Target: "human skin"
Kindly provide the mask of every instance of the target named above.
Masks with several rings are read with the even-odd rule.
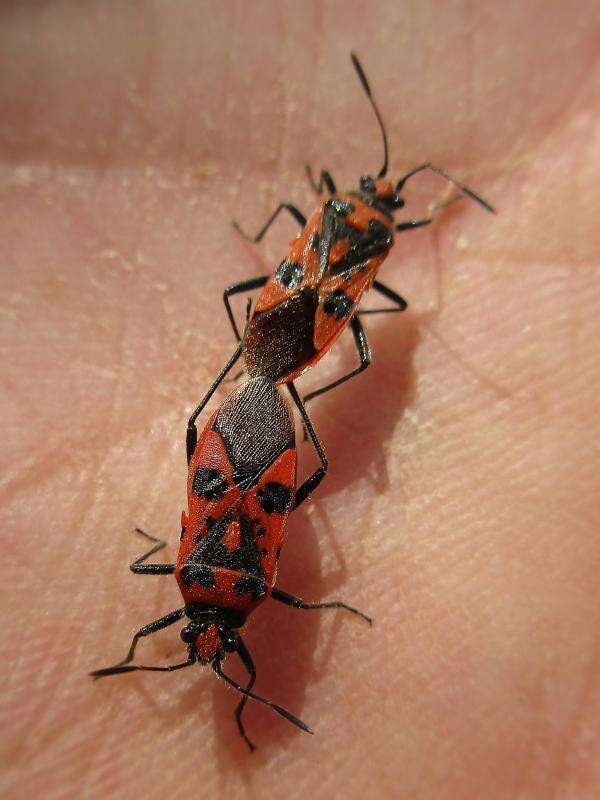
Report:
[[[598,126],[595,2],[457,3],[197,3],[103,2],[4,3],[0,12],[0,226],[4,446],[1,509],[3,543],[2,797],[7,798],[265,798],[596,798],[600,791],[599,417]],[[273,270],[296,229],[282,218],[258,248],[243,240],[230,226],[232,216],[254,231],[282,199],[308,212],[316,202],[302,174],[305,160],[330,169],[341,188],[354,186],[361,172],[380,168],[378,129],[348,59],[351,48],[361,56],[388,126],[393,177],[428,159],[443,165],[498,206],[494,218],[466,200],[444,210],[430,228],[401,234],[379,277],[410,301],[406,314],[365,318],[375,364],[359,378],[313,403],[311,413],[330,460],[330,475],[290,522],[277,585],[310,600],[342,598],[374,615],[374,628],[339,612],[299,612],[269,601],[251,618],[243,635],[258,667],[257,690],[301,716],[316,732],[304,735],[268,710],[249,704],[245,723],[259,749],[251,757],[237,734],[231,712],[238,700],[209,670],[197,667],[172,675],[141,673],[92,682],[87,673],[124,657],[134,629],[181,605],[173,578],[132,576],[126,567],[146,546],[131,532],[136,524],[169,540],[165,560],[174,559],[185,492],[184,430],[187,417],[234,348],[220,299],[224,285]],[[356,359],[349,334],[300,383],[305,392],[351,369]],[[185,654],[176,626],[139,644],[138,664],[173,664]],[[410,183],[402,219],[418,217],[445,188],[439,178],[422,176]],[[302,476],[316,463],[309,444],[298,444]]]

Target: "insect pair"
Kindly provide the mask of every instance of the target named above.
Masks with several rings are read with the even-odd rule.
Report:
[[[286,209],[303,228],[275,273],[235,284],[223,292],[226,310],[239,345],[188,421],[186,439],[188,466],[188,512],[183,514],[180,548],[176,564],[148,563],[147,559],[164,547],[164,542],[144,534],[156,544],[132,563],[131,570],[138,574],[175,574],[185,605],[137,631],[126,658],[117,665],[91,673],[95,678],[138,670],[173,671],[198,663],[210,664],[217,675],[243,695],[234,713],[241,734],[252,750],[253,746],[246,734],[241,714],[248,698],[268,705],[302,730],[311,732],[307,725],[289,711],[252,691],[256,675],[252,658],[239,633],[249,614],[269,596],[298,609],[343,608],[370,621],[367,616],[340,601],[309,604],[275,587],[277,564],[284,540],[287,515],[308,498],[327,473],[327,460],[304,404],[363,371],[371,362],[371,351],[357,311],[363,293],[372,288],[393,304],[390,308],[374,309],[362,313],[400,312],[407,304],[396,292],[375,279],[378,270],[393,245],[395,232],[429,225],[440,202],[425,218],[396,223],[393,214],[404,206],[401,193],[409,177],[430,168],[489,211],[494,211],[485,200],[432,164],[423,164],[402,177],[395,185],[387,179],[388,147],[385,127],[360,62],[353,53],[352,62],[380,125],[384,149],[384,162],[376,177],[363,175],[357,190],[338,195],[332,176],[323,169],[316,184],[308,168],[308,176],[319,195],[325,187],[329,194],[308,220],[292,205],[282,202],[253,241],[258,242],[281,211]],[[357,368],[301,399],[293,380],[319,360],[349,325],[353,334],[360,362]],[[131,665],[139,639],[187,618],[187,622],[181,633],[188,652],[186,661],[168,666]],[[286,385],[298,409],[321,464],[297,489],[296,482],[296,449],[292,414],[277,385]],[[215,391],[242,356],[249,380],[229,396],[198,437],[196,421]],[[230,296],[263,288],[241,336],[231,308]],[[249,676],[244,688],[222,670],[227,653],[237,653]]]

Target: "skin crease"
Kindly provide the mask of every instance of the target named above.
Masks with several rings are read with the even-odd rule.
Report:
[[[341,3],[218,3],[98,2],[3,3],[0,12],[0,248],[2,268],[3,458],[1,507],[3,542],[2,796],[6,798],[253,797],[371,798],[595,798],[600,794],[599,425],[598,137],[596,3],[583,1],[465,2]],[[297,229],[283,218],[258,248],[242,240],[229,225],[232,216],[254,231],[282,199],[308,212],[316,202],[303,176],[304,161],[330,169],[341,188],[354,187],[361,172],[380,168],[378,130],[349,61],[351,48],[361,56],[389,128],[392,178],[429,158],[456,174],[499,208],[495,218],[465,200],[443,211],[432,228],[401,234],[379,277],[410,300],[406,314],[365,318],[375,363],[363,376],[313,403],[311,416],[330,458],[330,476],[291,521],[277,585],[308,599],[343,598],[374,615],[374,628],[338,612],[303,612],[269,602],[252,617],[244,636],[258,666],[257,690],[297,713],[316,730],[308,737],[265,709],[249,704],[246,724],[259,749],[249,757],[231,719],[236,696],[199,667],[171,675],[133,674],[93,683],[85,673],[123,658],[135,629],[180,605],[173,578],[132,576],[126,567],[146,546],[131,531],[136,524],[169,540],[165,561],[175,557],[185,489],[184,422],[235,346],[220,300],[224,285],[273,270]],[[299,385],[305,393],[349,369],[356,359],[349,334]],[[173,664],[184,655],[176,626],[140,644],[137,663]],[[434,175],[411,181],[401,219],[418,217],[445,187]],[[299,445],[301,476],[314,466],[310,445]]]

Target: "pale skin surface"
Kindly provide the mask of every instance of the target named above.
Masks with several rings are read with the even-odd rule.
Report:
[[[4,3],[0,16],[0,148],[3,156],[0,225],[4,451],[1,504],[3,544],[2,797],[301,798],[594,798],[600,794],[599,414],[598,139],[593,2],[582,2],[452,3],[306,4],[234,4]],[[249,229],[258,228],[281,199],[309,212],[315,201],[301,173],[305,159],[329,168],[343,189],[380,164],[380,145],[375,124],[350,65],[350,48],[360,53],[388,123],[394,176],[431,157],[495,202],[501,214],[492,218],[466,200],[441,214],[434,229],[402,234],[379,277],[410,300],[407,314],[365,318],[375,362],[366,374],[313,404],[313,420],[330,456],[331,476],[291,521],[278,584],[308,599],[344,598],[375,616],[374,629],[340,612],[301,612],[269,602],[253,616],[244,636],[259,668],[258,689],[306,719],[317,735],[304,735],[265,709],[250,707],[246,723],[260,750],[249,757],[230,716],[237,699],[206,670],[121,676],[93,684],[85,673],[123,658],[134,630],[181,604],[173,578],[131,576],[126,565],[145,548],[130,531],[137,524],[170,540],[165,560],[175,557],[185,484],[184,429],[186,418],[234,347],[220,298],[224,285],[270,271],[282,258],[295,224],[283,220],[258,249],[230,229],[233,215]],[[140,664],[175,663],[184,654],[176,626],[139,646]],[[300,384],[306,392],[350,368],[355,359],[349,337]],[[402,219],[419,216],[444,187],[438,179],[416,178]],[[309,446],[300,446],[301,475],[314,466]]]

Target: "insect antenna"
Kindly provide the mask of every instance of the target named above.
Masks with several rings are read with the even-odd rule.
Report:
[[[362,66],[358,58],[355,53],[351,53],[351,59],[365,92],[373,109],[380,127],[382,135],[384,150],[384,160],[383,165],[380,170],[377,177],[382,179],[386,175],[388,168],[388,147],[387,136],[384,123],[378,108],[374,100],[369,83]]]
[[[454,186],[465,196],[479,204],[482,208],[490,213],[496,214],[494,207],[478,194],[468,187],[458,181],[444,170],[430,162],[426,162],[413,169],[399,180],[396,186],[396,192],[400,192],[409,178],[424,170],[430,170],[437,174]]]
[[[259,695],[244,688],[233,679],[222,671],[220,661],[216,660],[212,666],[215,673],[237,691],[247,697],[270,707],[277,713],[302,730],[312,734],[313,732],[305,723],[286,709]]]

